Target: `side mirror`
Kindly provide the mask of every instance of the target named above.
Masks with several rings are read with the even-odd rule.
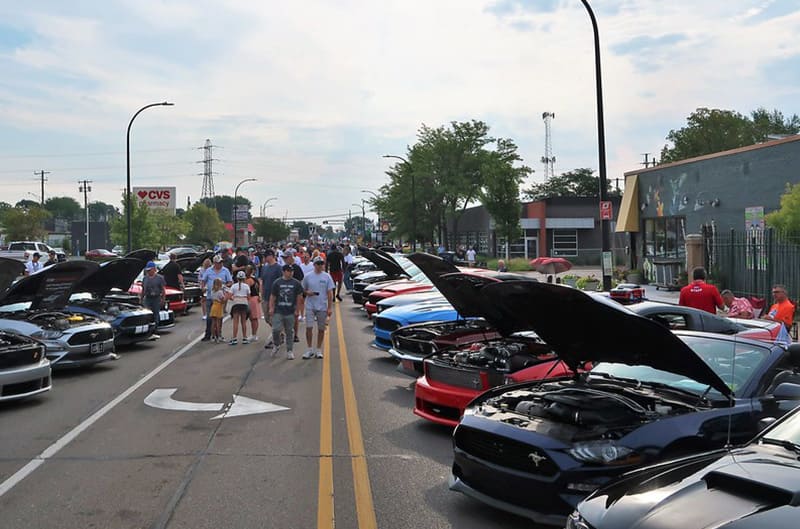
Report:
[[[773,392],[773,395],[776,400],[800,400],[800,384],[785,382],[778,385]]]
[[[777,421],[778,420],[774,417],[765,417],[761,419],[760,419],[757,424],[758,431],[762,431]]]

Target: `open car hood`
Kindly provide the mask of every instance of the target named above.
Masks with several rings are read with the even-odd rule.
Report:
[[[374,263],[379,269],[388,275],[396,277],[402,276],[409,277],[409,275],[388,253],[375,249],[362,254],[368,259]]]
[[[0,258],[0,294],[6,291],[19,276],[22,275],[25,270],[25,264],[20,260],[8,258]]]
[[[480,292],[484,307],[492,313],[490,321],[505,335],[524,330],[533,330],[575,371],[586,362],[613,362],[631,365],[645,365],[661,370],[689,377],[718,390],[724,395],[731,395],[731,390],[710,367],[679,338],[660,324],[637,314],[614,301],[600,297],[593,297],[579,290],[560,285],[523,281],[509,281],[486,285]]]
[[[193,273],[200,267],[205,259],[213,259],[214,251],[208,251],[198,254],[197,256],[180,258],[176,260],[179,266],[180,272],[187,271]]]
[[[129,258],[133,258],[141,260],[145,262],[152,261],[156,260],[157,254],[155,251],[146,249],[141,249],[130,252],[123,257]]]
[[[37,309],[54,310],[62,308],[67,305],[69,297],[77,285],[86,277],[99,269],[99,265],[91,261],[65,261],[45,268],[40,271],[19,280],[0,296],[0,304],[4,305],[25,302],[31,302],[30,309]]]
[[[138,259],[125,257],[117,259],[101,264],[99,269],[84,278],[73,290],[74,293],[87,292],[101,298],[105,296],[111,289],[116,288],[127,291],[144,267],[146,263]]]

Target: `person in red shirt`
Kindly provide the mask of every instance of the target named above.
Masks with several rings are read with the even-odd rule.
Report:
[[[788,298],[785,285],[776,284],[772,289],[772,294],[775,302],[763,317],[765,319],[782,322],[785,326],[787,331],[791,330],[795,308],[794,304]]]
[[[683,306],[688,306],[716,314],[717,309],[724,310],[725,305],[721,296],[717,288],[713,285],[706,283],[706,270],[702,267],[696,267],[692,273],[693,281],[681,289],[679,299],[679,304]]]

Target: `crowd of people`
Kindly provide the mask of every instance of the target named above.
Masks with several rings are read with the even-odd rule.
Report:
[[[229,345],[248,344],[259,340],[258,330],[262,320],[271,329],[265,337],[265,346],[276,357],[284,343],[286,359],[294,359],[294,344],[300,342],[299,325],[305,321],[305,336],[307,348],[302,359],[323,358],[323,341],[334,303],[342,300],[342,290],[348,293],[352,288],[350,273],[356,250],[347,240],[338,245],[332,243],[305,246],[289,243],[264,247],[258,246],[233,250],[223,249],[205,262],[199,275],[199,281],[204,293],[202,307],[206,328],[202,341],[224,343],[222,323],[226,310],[230,311],[232,324]],[[180,274],[164,273],[162,268],[162,275],[182,285],[183,279]],[[314,328],[318,331],[314,340]],[[175,260],[170,255],[170,264]]]

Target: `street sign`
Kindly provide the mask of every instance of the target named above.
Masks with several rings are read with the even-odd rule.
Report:
[[[145,205],[151,210],[162,210],[174,215],[176,210],[176,187],[132,187],[131,189],[134,197],[140,202],[140,205]]]
[[[211,420],[240,416],[289,410],[290,408],[267,402],[260,401],[239,395],[233,395],[232,403],[196,403],[174,400],[172,396],[178,388],[156,389],[145,398],[144,403],[150,407],[167,410],[180,411],[186,411],[223,412],[211,418]]]
[[[600,201],[600,220],[613,220],[613,215],[612,202],[610,201]]]

